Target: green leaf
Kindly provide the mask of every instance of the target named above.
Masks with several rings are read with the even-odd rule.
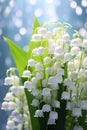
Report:
[[[34,117],[34,115],[36,110],[37,109],[32,106],[31,107],[31,103],[34,98],[29,91],[25,89],[25,92],[27,101],[30,114],[31,121],[32,129],[33,130],[41,130],[40,127],[39,119]],[[28,59],[32,58],[32,54],[31,56],[32,52],[32,51],[34,48],[39,46],[39,43],[35,44],[37,43],[30,41],[29,46],[28,55]],[[38,21],[36,17],[34,19],[34,25],[33,29],[32,34],[36,33],[36,28],[40,26]]]
[[[31,58],[32,56],[32,50],[36,47],[38,47],[40,43],[38,41],[38,43],[31,41],[30,40],[28,53],[28,58]],[[34,19],[34,24],[32,34],[36,33],[36,28],[39,27],[40,27],[40,25],[36,17]]]
[[[24,50],[19,47],[9,39],[5,37],[4,36],[4,40],[7,42],[11,52],[14,60],[16,64],[18,71],[18,72],[21,77],[24,69],[25,69],[27,62],[27,54]]]

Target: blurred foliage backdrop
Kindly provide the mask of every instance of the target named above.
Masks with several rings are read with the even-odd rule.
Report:
[[[11,66],[15,66],[11,54],[7,45],[4,41],[3,38],[4,35],[12,40],[26,51],[27,51],[27,47],[32,31],[33,22],[34,16],[36,16],[41,24],[42,24],[47,21],[56,21],[69,22],[74,28],[78,30],[83,37],[86,37],[87,35],[87,0],[42,0],[0,0],[0,107],[1,109],[1,104],[5,95],[8,90],[8,86],[4,86],[4,79],[6,71],[6,69],[10,67]],[[0,110],[0,130],[6,130],[5,125],[6,125],[6,121],[9,113],[7,113],[4,111]]]

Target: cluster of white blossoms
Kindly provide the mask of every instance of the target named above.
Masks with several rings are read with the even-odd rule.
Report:
[[[72,38],[70,38],[69,34],[64,27],[56,27],[51,31],[44,27],[38,27],[35,34],[32,35],[31,41],[36,44],[35,45],[35,46],[32,50],[31,59],[28,60],[27,68],[23,73],[22,77],[26,79],[24,83],[24,88],[27,88],[29,91],[34,97],[32,101],[31,105],[37,108],[35,112],[35,117],[43,117],[44,119],[44,113],[48,112],[49,114],[48,120],[47,124],[50,125],[56,124],[56,120],[58,120],[58,114],[57,109],[61,109],[61,100],[65,100],[66,102],[66,111],[71,111],[71,116],[72,116],[77,119],[83,115],[82,112],[87,109],[87,99],[86,95],[87,89],[87,54],[86,56],[87,50],[87,39],[84,40],[79,37],[80,36],[75,33],[74,33]],[[81,126],[76,124],[73,129],[74,130],[84,130]],[[58,96],[62,87],[62,90],[61,97]]]
[[[10,112],[10,114],[7,122],[6,129],[8,130],[12,130],[16,129],[18,130],[22,130],[23,127],[25,129],[23,130],[28,130],[29,116],[28,108],[27,105],[26,98],[24,92],[24,86],[20,86],[20,80],[18,76],[17,77],[15,72],[16,70],[15,68],[11,68],[7,70],[7,77],[5,79],[5,83],[3,84],[8,85],[10,86],[9,90],[4,99],[4,102],[2,104],[2,109],[6,111]]]

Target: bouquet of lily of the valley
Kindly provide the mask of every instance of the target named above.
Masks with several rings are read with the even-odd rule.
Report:
[[[2,109],[7,110],[5,111],[10,111],[10,115],[7,122],[6,126],[7,130],[87,130],[87,39],[83,39],[78,32],[74,30],[69,24],[56,22],[52,23],[46,23],[41,27],[35,17],[33,31],[30,42],[28,52],[26,52],[20,48],[10,40],[8,38],[4,38],[8,44],[13,56],[17,68],[12,68],[8,69],[6,73],[7,77],[5,79],[5,85],[10,85],[9,91],[6,95],[2,104]],[[73,30],[73,32],[70,36],[68,32]],[[17,70],[19,75],[17,75]]]

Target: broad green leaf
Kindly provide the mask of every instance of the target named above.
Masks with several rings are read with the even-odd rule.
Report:
[[[24,50],[19,47],[9,39],[5,37],[4,36],[4,40],[7,42],[11,52],[14,60],[16,64],[18,71],[19,75],[22,76],[23,71],[27,63],[27,54]]]
[[[40,127],[39,119],[34,117],[35,111],[36,110],[32,105],[31,107],[31,103],[34,98],[29,91],[25,89],[25,92],[27,101],[30,114],[31,121],[32,129],[33,130],[41,130]],[[29,59],[33,56],[31,55],[32,49],[33,49],[38,46],[39,46],[39,42],[36,46],[36,44],[37,43],[30,41],[29,46],[28,55],[28,59]],[[35,33],[36,29],[36,28],[40,26],[38,21],[36,17],[34,19],[34,25],[33,29],[32,34]]]

